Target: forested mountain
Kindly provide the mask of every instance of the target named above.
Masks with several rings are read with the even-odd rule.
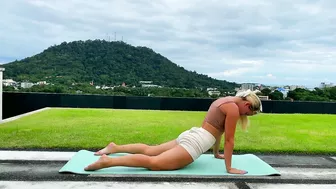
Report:
[[[43,81],[68,85],[75,83],[88,83],[93,81],[95,85],[119,85],[124,82],[129,86],[139,85],[139,81],[153,81],[153,84],[169,87],[192,88],[201,87],[205,88],[210,87],[216,87],[222,89],[233,89],[239,85],[235,83],[218,80],[209,77],[195,72],[184,69],[163,56],[146,47],[137,47],[118,41],[110,42],[102,40],[89,40],[85,41],[64,42],[58,45],[51,46],[39,54],[21,60],[8,63],[2,66],[6,68],[5,77],[20,81],[28,80],[32,82]]]

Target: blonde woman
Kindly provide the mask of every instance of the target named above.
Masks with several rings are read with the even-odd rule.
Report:
[[[174,140],[155,146],[151,146],[139,143],[135,144],[118,145],[112,142],[104,148],[95,153],[95,155],[102,155],[97,161],[85,167],[85,171],[92,171],[103,168],[117,166],[140,167],[146,168],[150,170],[174,170],[182,168],[192,163],[201,155],[213,146],[213,153],[215,158],[224,159],[227,172],[233,174],[245,174],[246,171],[237,169],[231,166],[232,155],[234,147],[234,141],[236,125],[240,122],[243,129],[246,129],[248,122],[247,116],[252,116],[262,111],[262,105],[258,96],[253,92],[249,90],[248,91],[240,92],[234,96],[222,97],[214,101],[210,106],[201,127],[194,127],[182,133]],[[221,140],[223,134],[224,136],[224,154],[219,154],[219,147]],[[112,153],[131,153],[127,155],[118,157],[109,157],[106,155]]]

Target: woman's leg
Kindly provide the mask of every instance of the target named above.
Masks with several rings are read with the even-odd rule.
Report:
[[[151,156],[140,154],[132,154],[124,156],[116,157],[111,158],[106,155],[102,155],[98,160],[85,168],[86,171],[91,171],[109,167],[118,166],[137,167],[141,167],[146,168],[152,170],[173,170],[177,169],[182,168],[193,162],[193,159],[185,149],[179,145],[178,145],[173,148],[162,153],[156,156]]]
[[[152,156],[158,155],[165,151],[166,151],[176,146],[177,144],[176,140],[173,140],[159,145],[153,146],[148,145],[140,143],[122,145],[118,145],[112,142],[109,144],[104,148],[95,153],[95,155],[111,154],[116,153],[123,153],[142,154]]]

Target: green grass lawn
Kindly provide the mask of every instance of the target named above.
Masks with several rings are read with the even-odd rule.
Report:
[[[112,141],[118,144],[134,143],[159,144],[174,139],[182,132],[194,126],[200,126],[206,112],[172,111],[128,110],[96,109],[50,109],[6,123],[0,124],[0,148],[44,148],[53,149],[57,148],[66,149],[98,149],[103,147]],[[243,132],[238,126],[235,142],[235,152],[245,152],[249,153],[258,152],[269,152],[319,154],[336,154],[336,115],[296,114],[261,114],[249,118],[251,122],[248,132]],[[221,144],[221,150],[223,150],[223,141]]]

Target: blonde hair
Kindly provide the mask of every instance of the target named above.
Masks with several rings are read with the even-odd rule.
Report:
[[[248,101],[251,103],[251,110],[255,112],[253,113],[257,113],[262,112],[262,104],[260,98],[255,94],[257,93],[250,90],[248,90],[246,91],[237,92],[236,96]],[[240,125],[241,125],[243,130],[246,131],[247,128],[249,124],[249,121],[247,115],[241,115],[239,121]]]

